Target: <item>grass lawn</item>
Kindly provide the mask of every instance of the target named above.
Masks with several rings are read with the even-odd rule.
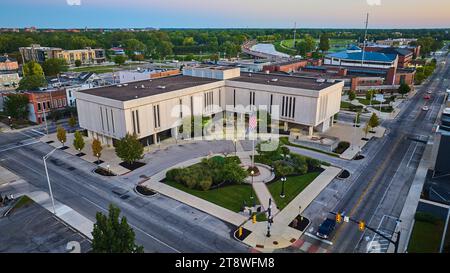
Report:
[[[250,197],[251,190],[251,186],[247,184],[235,185],[226,186],[221,188],[204,191],[194,189],[190,189],[180,183],[173,181],[165,181],[166,184],[210,202],[238,213],[241,209],[244,199],[248,206],[254,202]],[[253,194],[256,204],[260,204],[259,201],[254,192]]]
[[[443,221],[440,221],[435,224],[430,222],[418,221],[416,219],[413,229],[409,243],[408,248],[409,253],[439,253],[440,244],[444,227]]]
[[[363,104],[366,105],[370,105],[370,100],[363,98],[358,98],[358,101]],[[372,105],[379,105],[380,103],[380,102],[373,99],[372,100]]]
[[[351,103],[346,101],[341,101],[341,106],[339,107],[347,109],[350,108]]]
[[[285,184],[285,198],[281,198],[280,195],[282,187],[282,181],[278,180],[269,184],[268,183],[268,188],[271,194],[275,200],[274,200],[280,210],[281,210],[285,207],[301,192],[321,173],[319,172],[313,172],[303,175],[299,176],[287,177]]]

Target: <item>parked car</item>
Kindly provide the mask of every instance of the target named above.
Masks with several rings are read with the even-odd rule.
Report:
[[[422,109],[424,111],[428,111],[429,109],[429,107],[427,106],[423,106]]]
[[[336,223],[334,219],[327,218],[319,227],[319,228],[316,234],[319,237],[325,239],[329,238],[331,233],[334,231]]]
[[[429,100],[431,97],[429,95],[425,95],[424,98],[425,100]]]

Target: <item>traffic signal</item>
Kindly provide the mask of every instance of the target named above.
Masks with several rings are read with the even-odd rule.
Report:
[[[241,237],[243,234],[243,228],[241,227],[239,227],[238,232],[238,237]]]
[[[359,229],[360,231],[364,231],[365,227],[365,222],[364,221],[360,221],[359,224]]]
[[[253,214],[252,219],[252,223],[256,223],[256,214]]]
[[[342,221],[342,217],[341,213],[336,213],[336,223],[341,223]]]

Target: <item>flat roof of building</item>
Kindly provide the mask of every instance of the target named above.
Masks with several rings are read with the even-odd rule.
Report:
[[[75,241],[80,243],[82,253],[91,251],[91,243],[89,239],[44,208],[30,199],[27,199],[26,203],[19,208],[14,208],[8,216],[0,218],[0,229],[2,232],[2,236],[0,236],[0,252],[27,253],[65,253],[69,251],[66,248],[68,242]]]
[[[127,84],[120,84],[97,88],[79,91],[79,93],[83,93],[121,101],[126,101],[160,94],[192,87],[215,82],[222,80],[206,78],[181,75],[172,76],[142,81],[131,82]]]
[[[356,61],[362,61],[364,58],[364,61],[368,61],[381,62],[390,63],[394,62],[397,57],[397,55],[393,54],[388,54],[376,52],[365,51],[365,53],[361,52],[354,52],[340,51],[342,52],[331,53],[333,54],[329,54],[325,57],[332,58],[343,59],[347,60]]]
[[[317,82],[316,78],[312,78],[293,76],[274,73],[269,74],[263,73],[245,73],[241,72],[241,76],[239,77],[229,79],[229,81],[247,82],[249,83],[262,84],[266,85],[305,89],[316,90],[318,91],[331,86],[336,83],[322,82]]]

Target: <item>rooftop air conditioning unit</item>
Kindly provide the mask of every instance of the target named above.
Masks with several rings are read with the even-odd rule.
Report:
[[[146,88],[145,87],[142,83],[141,88],[142,89]]]
[[[271,82],[277,82],[278,80],[278,78],[275,78],[271,79]]]
[[[325,79],[320,78],[315,81],[318,83],[324,83],[325,81]]]
[[[161,86],[161,85],[157,87],[160,89],[165,89],[167,87],[165,86]]]
[[[120,84],[118,84],[117,87],[122,87],[122,85]]]
[[[329,79],[328,78],[327,83],[335,83],[335,80],[333,79]]]
[[[129,85],[126,83],[122,85],[125,87]]]
[[[249,73],[248,76],[251,77],[252,77],[252,73]]]

